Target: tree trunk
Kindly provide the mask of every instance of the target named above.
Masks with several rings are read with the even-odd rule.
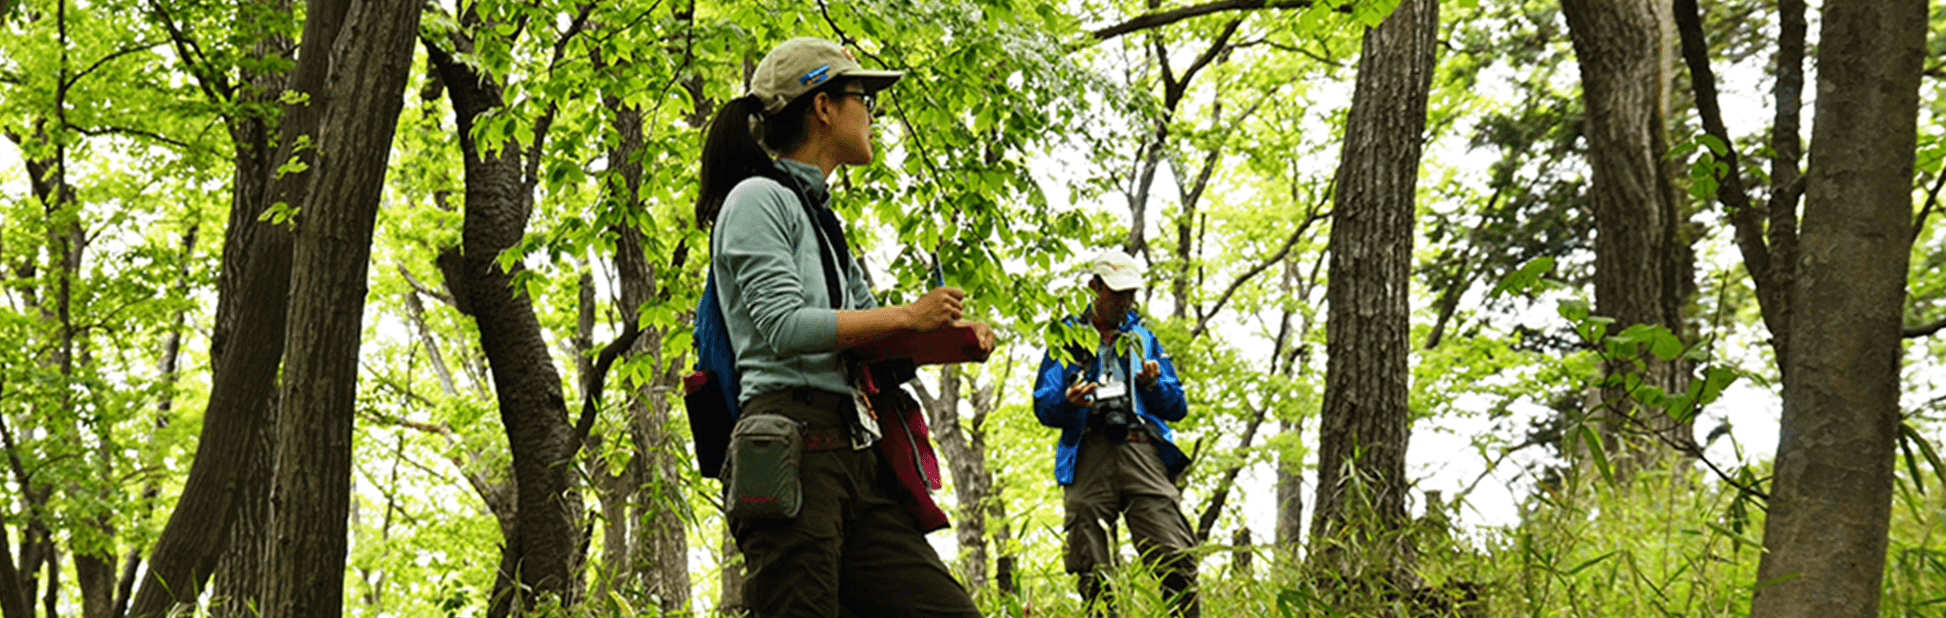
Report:
[[[1276,459],[1276,520],[1272,539],[1276,559],[1285,564],[1296,564],[1303,531],[1303,463],[1301,455],[1290,459],[1281,451]],[[1272,369],[1280,368],[1286,377],[1299,375],[1299,364],[1308,360],[1306,350],[1309,344],[1303,342],[1314,326],[1314,317],[1307,314],[1300,327],[1293,330],[1291,322],[1296,311],[1285,311],[1279,323],[1279,332],[1272,349],[1278,355],[1272,358]],[[1291,258],[1283,264],[1280,285],[1285,297],[1309,298],[1315,289],[1316,278],[1304,280],[1304,285],[1298,286],[1301,276],[1299,263]],[[1280,424],[1280,432],[1301,439],[1302,420],[1286,417]]]
[[[23,526],[18,565],[9,564],[7,568],[14,576],[6,586],[18,591],[21,602],[19,618],[34,618],[35,610],[33,603],[40,588],[39,573],[43,566],[52,566],[51,571],[59,571],[52,532],[43,518],[35,516],[27,519]],[[46,512],[52,489],[33,481],[19,454],[21,449],[5,417],[0,417],[0,452],[4,452],[22,501],[21,509],[29,514]],[[56,587],[54,577],[49,577],[50,590]]]
[[[465,215],[461,248],[448,250],[438,259],[461,312],[475,318],[496,390],[496,399],[512,453],[517,492],[516,529],[506,540],[488,615],[497,617],[524,611],[550,597],[571,606],[583,540],[576,526],[581,510],[572,458],[576,451],[558,374],[529,297],[512,283],[521,265],[503,271],[496,262],[499,255],[522,239],[532,208],[532,184],[521,166],[527,157],[538,156],[539,144],[508,143],[489,158],[473,137],[473,126],[481,115],[504,106],[501,85],[453,57],[473,51],[465,32],[485,26],[470,8],[459,29],[444,42],[427,41],[425,46],[450,95],[458,125],[456,129],[465,163]],[[545,138],[545,125],[534,129],[536,142]]]
[[[1667,5],[1647,0],[1564,0],[1563,6],[1580,69],[1587,113],[1583,125],[1593,180],[1589,193],[1597,226],[1595,284],[1596,314],[1614,318],[1611,334],[1636,324],[1661,325],[1679,336],[1683,333],[1682,309],[1690,290],[1690,248],[1680,235],[1681,217],[1666,158],[1670,59],[1665,31],[1672,27]],[[1624,472],[1655,466],[1675,453],[1671,446],[1693,444],[1693,421],[1671,417],[1666,410],[1647,409],[1622,386],[1604,389],[1600,407],[1591,413],[1611,461]],[[1607,374],[1631,372],[1637,360],[1645,363],[1642,383],[1672,394],[1686,393],[1689,372],[1680,359],[1672,363],[1645,352],[1637,358],[1608,359]]]
[[[1005,500],[994,500],[990,513],[993,519],[999,523],[993,535],[993,545],[1000,547],[1000,553],[995,562],[994,579],[1000,592],[1010,595],[1019,595],[1018,555],[1014,548],[1012,527],[1007,519],[1006,504]]]
[[[1902,317],[1908,271],[1919,81],[1928,19],[1925,0],[1882,0],[1830,4],[1825,8],[1819,54],[1817,99],[1800,242],[1802,261],[1793,292],[1789,356],[1783,390],[1783,413],[1758,582],[1774,582],[1756,591],[1751,614],[1756,618],[1878,615],[1888,536],[1895,447],[1901,420],[1899,404]]]
[[[251,487],[267,487],[271,468],[267,438],[275,425],[274,387],[283,350],[290,275],[290,234],[284,226],[258,223],[258,216],[271,202],[301,195],[294,179],[277,180],[275,162],[313,154],[292,149],[295,137],[314,130],[320,114],[309,106],[286,106],[278,122],[284,139],[273,144],[267,119],[245,113],[231,119],[229,128],[235,149],[230,223],[226,228],[215,325],[210,349],[213,376],[196,455],[178,501],[149,558],[149,567],[128,611],[132,618],[160,617],[179,605],[194,605],[221,558],[231,548],[233,527],[263,528],[268,512]],[[288,57],[291,47],[285,38],[268,35],[252,12],[290,13],[289,2],[275,1],[241,6],[238,23],[254,28],[259,41],[251,54],[255,58]],[[240,100],[266,105],[280,99],[286,85],[283,75],[246,74],[247,85],[236,96]],[[314,68],[297,83],[310,92],[322,81],[322,73]],[[253,560],[241,564],[241,577],[258,578],[261,572]],[[256,598],[236,598],[234,588],[225,596],[243,604]],[[261,548],[240,548],[248,556],[261,556]],[[231,340],[248,341],[252,345],[230,346]]]
[[[20,573],[15,564],[9,539],[10,533],[4,526],[0,526],[0,618],[31,618],[33,612],[26,593],[32,591],[22,591]]]
[[[116,571],[113,550],[85,553],[73,552],[77,583],[79,584],[83,605],[83,618],[114,618],[114,596]]]
[[[985,458],[983,434],[977,428],[991,407],[991,388],[979,392],[969,399],[976,409],[973,432],[962,425],[958,410],[966,382],[958,365],[947,365],[940,370],[940,394],[935,400],[920,389],[928,415],[932,434],[950,468],[958,510],[954,527],[960,552],[959,569],[969,590],[984,589],[988,583],[987,567],[988,559],[987,526],[993,479]]]
[[[625,497],[635,507],[625,523],[632,528],[630,553],[617,567],[642,581],[665,613],[686,613],[691,599],[686,522],[677,506],[682,500],[682,462],[675,454],[684,450],[679,436],[670,430],[672,417],[668,394],[680,388],[682,356],[667,360],[661,355],[664,333],[683,324],[648,326],[629,352],[631,356],[654,365],[650,383],[638,385],[629,400],[629,425],[634,445],[632,483]],[[667,300],[657,282],[660,270],[644,251],[645,239],[637,226],[618,225],[617,262],[623,320],[638,320],[643,307]],[[643,171],[640,160],[645,140],[640,109],[625,104],[619,97],[609,96],[603,100],[614,116],[613,124],[620,138],[609,160],[618,162],[614,169],[622,183],[610,189],[620,192],[621,202],[630,212],[647,212],[648,206],[639,197]],[[685,260],[679,249],[666,272],[679,274]]]
[[[264,473],[241,475],[235,485],[236,511],[227,534],[227,547],[218,560],[211,585],[213,590],[208,609],[212,618],[258,618],[263,599],[265,563],[269,540],[271,475],[267,473],[275,467],[277,423],[280,409],[275,394],[264,403],[264,420],[247,439],[255,442],[251,447]]]
[[[744,562],[726,525],[722,526],[722,537],[720,543],[720,553],[722,566],[719,600],[717,610],[719,614],[732,618],[746,616],[748,612],[743,603],[743,591],[747,578],[744,568]]]
[[[1390,564],[1356,564],[1356,553],[1331,543],[1343,539],[1361,543],[1394,542],[1392,532],[1407,524],[1405,456],[1409,435],[1408,382],[1409,299],[1416,189],[1430,83],[1434,67],[1438,12],[1437,0],[1405,0],[1385,21],[1365,34],[1336,187],[1330,250],[1327,383],[1322,405],[1318,484],[1312,539],[1325,566],[1351,578],[1409,576],[1411,560],[1409,548],[1375,548]]]
[[[1297,556],[1295,549],[1299,546],[1303,529],[1303,479],[1302,462],[1286,460],[1280,457],[1277,463],[1276,479],[1277,507],[1274,542],[1282,553],[1279,558],[1295,560]],[[1301,432],[1301,424],[1283,420],[1281,428],[1284,433]]]
[[[329,59],[321,88],[309,91],[309,104],[324,114],[311,142],[318,152],[316,165],[298,174],[311,182],[297,211],[290,298],[288,357],[280,397],[285,409],[277,425],[276,466],[270,493],[271,527],[264,574],[263,616],[273,618],[342,615],[358,362],[372,237],[406,79],[409,74],[421,3],[405,0],[313,0],[307,4],[306,31],[299,61]]]
[[[227,545],[216,560],[209,611],[213,618],[254,618],[262,604],[262,580],[270,514],[269,498],[279,406],[275,391],[262,400],[246,437],[250,459],[233,479],[234,512],[225,539]],[[243,275],[251,266],[247,254],[260,240],[274,243],[279,254],[289,252],[289,228],[257,221],[268,204],[277,164],[277,143],[271,138],[271,120],[261,115],[243,114],[231,120],[229,128],[235,149],[232,200],[218,284],[219,299],[211,342],[211,360],[219,360],[237,328]],[[294,8],[288,0],[249,2],[239,8],[239,19],[258,41],[248,54],[255,60],[294,57],[294,42],[253,21],[247,12],[264,10],[276,15],[289,15]],[[274,105],[286,88],[287,75],[245,72],[245,84],[236,98],[263,106]],[[275,277],[288,286],[288,262]],[[267,345],[282,354],[282,336]],[[281,301],[276,310],[285,310]]]

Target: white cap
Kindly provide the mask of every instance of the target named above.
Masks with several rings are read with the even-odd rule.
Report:
[[[1135,259],[1120,249],[1109,249],[1094,259],[1089,268],[1090,273],[1101,278],[1109,289],[1119,292],[1133,290],[1142,287],[1144,282],[1144,271]]]

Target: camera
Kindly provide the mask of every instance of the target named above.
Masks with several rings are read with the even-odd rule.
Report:
[[[1100,385],[1094,392],[1092,398],[1090,419],[1095,422],[1095,428],[1101,431],[1105,437],[1112,441],[1126,441],[1135,415],[1126,382],[1111,382]]]

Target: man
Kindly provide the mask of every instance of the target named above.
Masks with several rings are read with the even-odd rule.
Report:
[[[1133,309],[1136,292],[1143,286],[1143,270],[1130,255],[1112,248],[1093,260],[1088,270],[1094,299],[1083,315],[1068,319],[1070,326],[1092,326],[1094,348],[1070,346],[1068,361],[1057,360],[1051,349],[1042,362],[1035,390],[1035,411],[1042,424],[1062,430],[1056,446],[1055,477],[1065,490],[1066,570],[1077,575],[1080,594],[1097,611],[1114,615],[1100,568],[1112,563],[1106,528],[1123,514],[1132,539],[1144,560],[1152,562],[1177,617],[1198,617],[1201,612],[1194,588],[1196,562],[1186,551],[1194,542],[1189,524],[1179,508],[1180,494],[1172,480],[1187,466],[1187,457],[1171,440],[1169,421],[1180,421],[1187,413],[1185,397],[1170,358]]]

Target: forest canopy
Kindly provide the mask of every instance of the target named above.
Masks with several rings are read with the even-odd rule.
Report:
[[[1203,608],[1211,616],[1925,616],[1946,604],[1946,337],[1946,225],[1946,0],[1630,2],[1245,0],[1056,3],[1015,0],[705,1],[0,0],[0,342],[0,617],[740,615],[741,562],[725,528],[720,482],[699,473],[682,396],[711,237],[696,220],[700,150],[710,117],[740,95],[767,49],[796,35],[839,40],[867,68],[907,71],[875,100],[875,160],[829,177],[834,206],[880,304],[908,304],[941,282],[967,291],[967,315],[999,330],[1000,347],[986,362],[925,368],[906,388],[921,402],[947,478],[937,497],[954,525],[928,537],[988,616],[1083,615],[1063,558],[1062,492],[1053,475],[1057,431],[1036,421],[1032,393],[1040,357],[1087,335],[1062,324],[1088,306],[1087,259],[1123,248],[1146,269],[1138,310],[1172,357],[1190,410],[1172,429],[1192,463],[1176,482],[1195,538]],[[1127,542],[1111,578],[1125,616],[1166,616],[1168,604]]]

